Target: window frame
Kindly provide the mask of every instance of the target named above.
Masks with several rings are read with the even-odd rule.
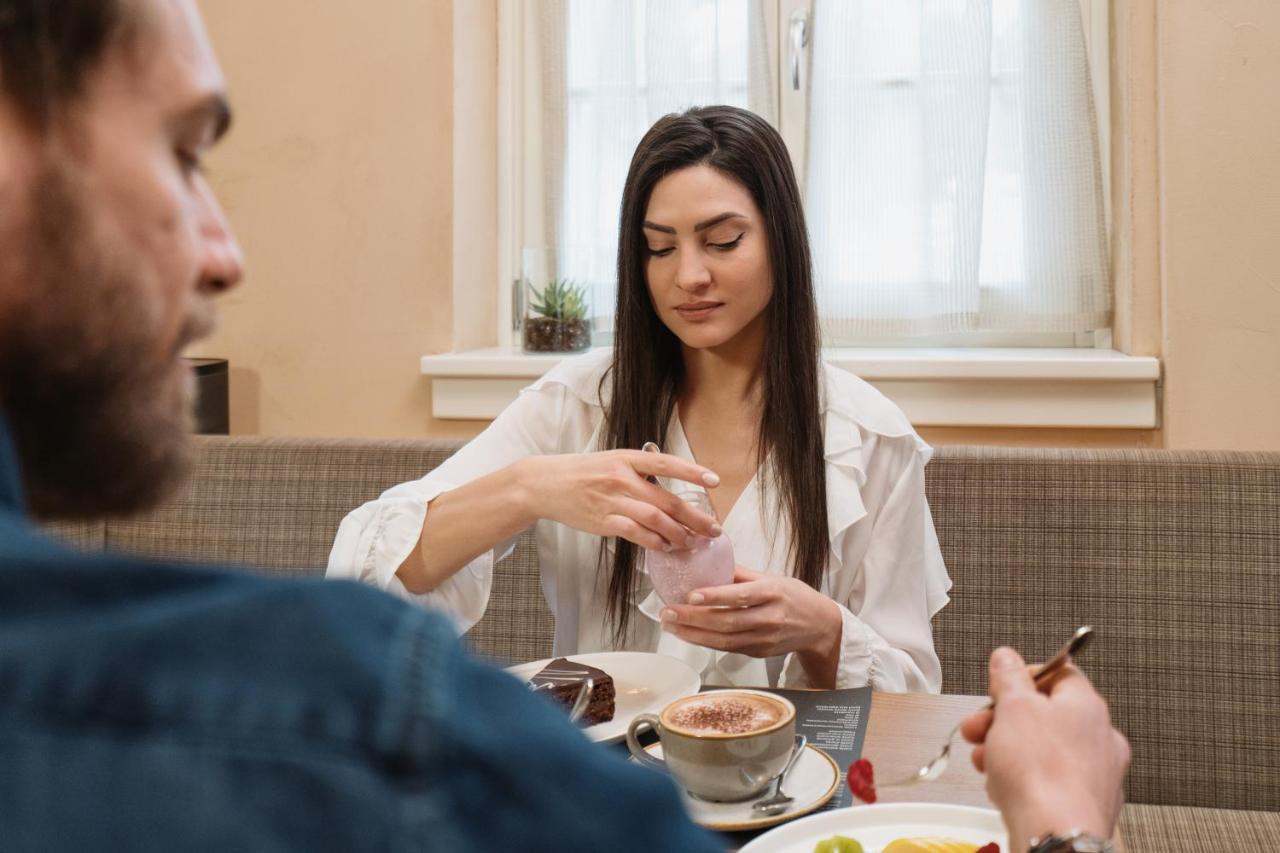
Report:
[[[538,4],[517,0],[498,0],[498,117],[498,263],[495,338],[499,347],[519,349],[517,322],[523,312],[518,284],[523,235],[533,232],[533,199],[538,199],[541,153],[538,144],[536,106],[540,101],[540,67],[532,48]],[[807,80],[812,29],[800,60],[801,85],[798,92],[791,86],[789,39],[792,19],[803,15],[806,28],[811,28],[813,0],[764,0],[770,65],[774,72],[780,132],[786,142],[803,189]],[[1110,0],[1079,0],[1093,88],[1103,186],[1110,187],[1111,164],[1110,127]],[[990,347],[1110,348],[1110,329],[1083,333],[969,333],[925,339],[876,340],[841,342],[840,346],[907,347],[917,346],[957,348]],[[1111,235],[1111,193],[1104,192],[1104,233]]]

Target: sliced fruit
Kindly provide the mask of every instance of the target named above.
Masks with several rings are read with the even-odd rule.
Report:
[[[864,848],[857,840],[841,835],[835,835],[830,838],[824,839],[815,846],[814,853],[864,853]]]
[[[979,846],[974,844],[953,839],[934,837],[896,839],[883,849],[883,853],[977,853]]]

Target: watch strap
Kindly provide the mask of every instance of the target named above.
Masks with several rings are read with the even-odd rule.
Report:
[[[1081,830],[1074,830],[1062,836],[1051,833],[1031,840],[1028,853],[1116,853],[1112,841],[1088,834]]]

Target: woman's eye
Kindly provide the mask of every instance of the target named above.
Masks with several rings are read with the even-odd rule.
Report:
[[[709,246],[718,250],[727,251],[734,249],[739,245],[743,238],[745,231],[731,241],[719,243],[709,243]]]
[[[670,247],[657,249],[648,246],[648,253],[652,256],[661,257],[665,257],[669,255],[674,251],[674,247]]]

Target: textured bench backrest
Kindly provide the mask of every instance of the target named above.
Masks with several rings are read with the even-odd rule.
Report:
[[[1049,655],[1079,624],[1094,624],[1100,636],[1080,662],[1111,700],[1116,720],[1135,746],[1129,793],[1132,801],[1280,810],[1280,788],[1271,776],[1280,756],[1280,454],[1199,453],[941,448],[927,470],[929,498],[953,582],[952,603],[934,621],[947,693],[984,693],[987,653],[998,644],[1011,643],[1033,660]],[[319,574],[342,515],[395,483],[421,476],[457,448],[457,442],[205,438],[193,479],[166,507],[147,516],[95,526],[62,527],[61,532],[87,546],[226,562],[273,572]],[[498,568],[490,611],[467,637],[478,651],[502,661],[532,660],[549,655],[552,625],[538,586],[535,550],[527,533],[514,555]]]
[[[52,532],[80,546],[232,565],[263,573],[321,577],[339,521],[352,509],[395,484],[417,478],[438,465],[458,448],[457,441],[309,439],[234,437],[199,438],[199,451],[191,478],[167,503],[152,513],[95,524],[53,524]],[[536,552],[531,534],[523,536],[514,554],[496,570],[491,609],[467,637],[476,652],[502,663],[537,659],[550,654],[553,622],[538,585]]]
[[[944,690],[975,694],[985,690],[987,651],[1000,644],[1015,644],[1032,660],[1047,657],[1080,624],[1093,624],[1099,636],[1079,661],[1111,703],[1113,714],[1135,749],[1128,795],[1135,802],[1280,810],[1280,710],[1280,454],[1143,451],[1087,451],[950,448],[941,450],[928,468],[928,490],[937,530],[955,586],[952,603],[935,619],[935,637],[944,665]]]

